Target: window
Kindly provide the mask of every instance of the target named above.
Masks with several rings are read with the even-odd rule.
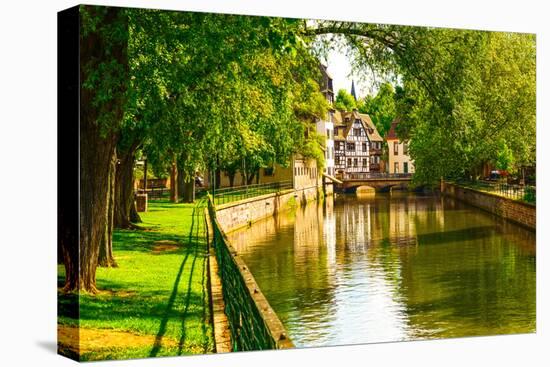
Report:
[[[347,150],[351,152],[354,152],[355,150],[355,143],[347,143]]]
[[[266,167],[268,168],[264,168],[264,176],[274,176],[274,168],[272,167]]]
[[[348,167],[351,167],[352,162],[351,158],[348,158],[347,163]]]
[[[363,158],[363,167],[367,167],[368,163],[368,162],[367,158]]]
[[[362,143],[362,148],[363,152],[367,152],[367,143],[365,142],[366,143]]]
[[[403,165],[403,173],[407,174],[408,172],[408,162],[404,162]]]
[[[397,141],[394,141],[394,155],[398,155],[399,154],[398,151],[398,147],[399,145]]]
[[[396,162],[394,164],[394,173],[399,173],[399,164],[400,163]]]
[[[408,145],[405,141],[403,144],[403,154],[408,154]]]
[[[359,128],[354,128],[354,135],[357,136],[361,136],[361,129]]]
[[[354,167],[358,167],[358,160],[359,159],[355,158],[354,157],[353,164]]]
[[[328,129],[326,129],[327,139],[330,139],[330,130]]]

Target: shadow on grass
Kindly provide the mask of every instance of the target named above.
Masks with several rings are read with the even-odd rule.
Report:
[[[185,304],[183,312],[181,316],[181,336],[178,345],[178,355],[182,354],[186,336],[186,322],[189,317],[189,307],[192,294],[192,281],[196,260],[199,255],[198,250],[200,245],[199,240],[200,236],[203,202],[201,199],[193,209],[191,226],[188,239],[188,244],[190,244],[189,249],[195,248],[195,255],[193,258],[187,286],[187,290],[184,303]],[[180,268],[174,284],[170,298],[166,307],[166,312],[161,322],[159,330],[155,339],[154,345],[150,353],[150,357],[155,357],[158,353],[161,347],[162,338],[165,334],[168,321],[173,308],[184,266],[188,259],[190,251],[188,251],[180,266]]]
[[[79,319],[81,327],[100,328],[107,328],[130,331],[142,334],[156,335],[154,343],[146,354],[150,356],[165,355],[168,351],[163,344],[163,337],[168,337],[172,340],[167,344],[172,353],[183,354],[208,352],[212,345],[212,337],[208,332],[208,316],[205,281],[197,278],[205,275],[205,265],[207,252],[204,234],[203,212],[204,204],[199,202],[195,207],[178,214],[188,217],[189,221],[181,225],[191,229],[185,237],[158,231],[117,231],[114,237],[115,257],[117,251],[129,251],[128,266],[124,268],[106,269],[97,281],[98,287],[102,292],[96,296],[84,295],[80,297],[79,311],[72,306],[79,300],[77,295],[59,292],[58,311],[61,324],[76,326]],[[177,250],[156,254],[151,253],[156,240],[173,240],[182,245]],[[149,256],[139,255],[139,260],[130,253],[134,251],[141,253],[149,253],[157,259],[159,255],[172,255],[165,260],[156,261],[149,266]],[[173,274],[175,266],[179,266],[171,283],[165,274]],[[63,286],[64,276],[62,271],[58,278],[58,285]],[[196,269],[197,257],[202,264],[202,269]],[[142,266],[148,266],[142,270],[148,275],[140,276]],[[139,267],[131,269],[136,263]],[[157,280],[156,273],[160,283],[156,285]]]

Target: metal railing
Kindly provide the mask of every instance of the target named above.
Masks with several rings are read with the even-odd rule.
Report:
[[[400,179],[413,177],[411,173],[388,173],[372,172],[367,173],[346,173],[344,176],[344,180],[357,180],[378,179]]]
[[[288,180],[286,181],[282,181],[270,183],[231,187],[216,189],[212,190],[214,204],[219,205],[235,201],[238,201],[253,197],[274,193],[284,190],[293,189],[293,180]]]
[[[486,181],[472,181],[460,180],[455,183],[462,186],[478,190],[493,193],[508,198],[529,203],[536,204],[536,186],[511,184],[505,183]]]

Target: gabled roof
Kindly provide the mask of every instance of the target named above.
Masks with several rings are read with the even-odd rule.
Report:
[[[356,120],[360,121],[367,134],[369,141],[383,141],[383,139],[378,132],[376,128],[369,115],[360,113],[356,110],[350,112],[348,111],[335,111],[333,115],[333,120],[335,127],[345,127],[344,136],[348,137],[347,136],[353,124]],[[334,140],[342,140],[340,139],[336,139],[336,135]],[[346,123],[346,118],[349,120]]]
[[[360,118],[373,131],[374,132],[370,133],[369,129],[366,129],[369,139],[369,140],[374,141],[383,141],[383,139],[380,135],[370,117],[368,114],[363,114],[359,113]]]

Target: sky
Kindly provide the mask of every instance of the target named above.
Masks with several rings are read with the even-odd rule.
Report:
[[[369,94],[369,90],[372,88],[371,83],[359,80],[358,75],[351,75],[351,64],[344,52],[337,50],[331,50],[328,55],[327,65],[327,69],[333,80],[334,93],[337,94],[339,89],[344,89],[349,93],[351,90],[352,80],[354,80],[357,97],[359,99],[364,97]]]

